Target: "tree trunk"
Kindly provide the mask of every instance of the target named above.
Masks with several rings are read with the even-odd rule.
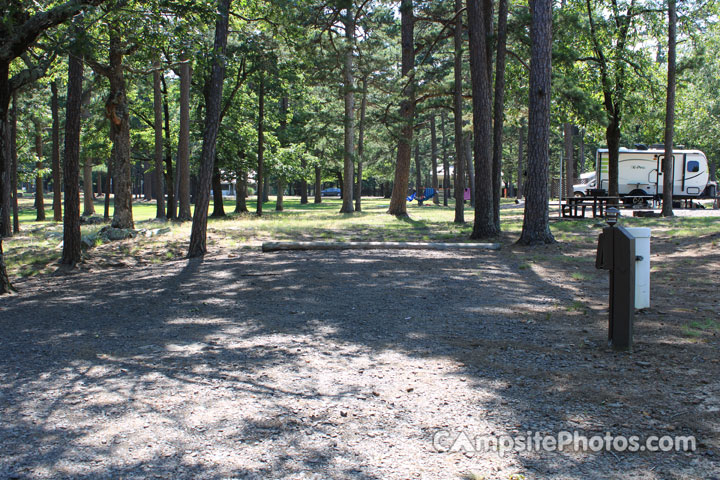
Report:
[[[246,201],[247,195],[247,171],[244,169],[242,169],[237,172],[236,177],[236,202],[235,213],[244,213],[248,212]],[[241,158],[245,156],[240,153]]]
[[[517,198],[518,200],[522,199],[523,195],[524,185],[524,155],[523,151],[525,143],[525,126],[524,121],[519,128],[518,148],[517,169]]]
[[[216,142],[219,126],[221,109],[223,84],[225,69],[225,58],[228,30],[230,0],[219,0],[214,43],[212,68],[209,89],[200,166],[200,176],[194,212],[188,256],[195,257],[205,254],[207,250],[206,243],[207,217],[210,187],[214,166]]]
[[[355,22],[353,16],[353,8],[347,8],[343,21],[345,29],[347,42],[343,72],[344,102],[345,106],[344,121],[344,181],[342,203],[340,213],[350,213],[354,212],[353,199],[354,163],[355,158],[354,137],[354,92],[353,61],[355,34]]]
[[[262,215],[264,196],[265,195],[263,186],[264,176],[264,147],[264,109],[265,79],[264,72],[261,71],[258,86],[258,128],[257,171],[256,175],[257,187],[257,200],[256,213],[258,217]]]
[[[468,135],[464,135],[463,140],[463,157],[465,160],[465,167],[468,173],[471,197],[470,202],[472,207],[474,208],[476,203],[475,180],[474,169],[472,157],[473,156],[472,143],[471,137]]]
[[[471,239],[481,239],[499,234],[494,218],[493,172],[492,145],[492,127],[491,90],[487,64],[487,39],[485,11],[479,8],[477,1],[469,0],[467,12],[470,43],[470,60],[473,100],[473,128],[475,175],[475,215]]]
[[[86,158],[83,168],[83,187],[84,207],[83,216],[90,216],[95,213],[94,206],[94,196],[92,178],[92,168],[93,164],[92,159]]]
[[[494,11],[493,0],[482,0],[483,18],[484,18],[485,32],[486,65],[488,79],[488,83],[492,90],[493,70],[493,19]]]
[[[359,212],[362,210],[362,201],[361,203],[363,181],[362,172],[364,156],[364,146],[365,124],[367,105],[367,78],[365,77],[362,81],[362,95],[359,126],[357,159],[357,189],[355,197],[355,210]]]
[[[584,139],[585,133],[585,129],[582,129],[580,136],[579,145],[579,160],[578,164],[579,164],[580,173],[585,173],[585,144]]]
[[[65,211],[64,216],[63,241],[63,249],[61,261],[63,265],[73,266],[82,260],[81,247],[80,212],[79,185],[79,166],[82,98],[83,66],[82,57],[71,54],[68,61],[68,86],[66,106],[64,172]]]
[[[663,190],[662,209],[661,214],[666,217],[674,215],[673,210],[673,190],[674,180],[673,151],[673,145],[675,113],[676,61],[676,4],[675,0],[668,0],[668,62],[667,85],[665,131],[664,139],[665,145],[664,157],[662,162],[663,174]]]
[[[415,82],[414,69],[415,57],[413,0],[402,0],[400,5],[401,19],[402,69],[402,81],[405,82],[400,105],[400,116],[402,124],[398,140],[397,157],[392,194],[388,213],[397,216],[407,216],[407,195],[409,179],[415,110]]]
[[[9,80],[9,62],[0,58],[0,237],[8,237],[12,236],[12,229],[11,216],[12,206],[11,155],[11,128],[9,120],[9,106],[11,95]],[[0,293],[4,289],[2,276],[0,276]],[[6,287],[9,288],[9,282]]]
[[[142,180],[143,184],[142,193],[144,201],[151,201],[153,196],[153,188],[154,172],[151,171],[152,164],[149,162],[142,162],[143,170]]]
[[[161,80],[163,99],[163,108],[164,126],[165,140],[164,145],[165,149],[165,183],[167,191],[167,219],[173,219],[177,218],[177,205],[175,193],[176,189],[175,184],[175,178],[173,174],[172,155],[170,139],[169,108],[167,94],[167,87],[164,79],[164,75],[161,75]]]
[[[439,184],[438,185],[437,164],[437,141],[436,130],[435,115],[431,115],[430,118],[431,146],[431,166],[432,170],[431,174],[432,176],[431,187],[437,192]],[[435,205],[439,205],[439,196],[436,192],[436,194],[433,198],[433,202]]]
[[[17,192],[18,188],[18,166],[17,143],[17,92],[13,92],[12,98],[13,104],[10,119],[10,148],[11,170],[11,187],[12,203],[13,225],[13,233],[20,233],[19,220],[18,196]],[[0,229],[0,237],[3,237],[2,229]],[[0,222],[2,222],[2,218],[0,215]],[[3,171],[0,168],[0,173]]]
[[[609,182],[608,191],[608,195],[613,197],[618,196],[619,159],[619,153],[621,133],[620,128],[620,113],[616,110],[614,114],[610,117],[610,121],[606,129],[606,138],[608,145],[608,153],[609,157],[608,172]]]
[[[112,226],[116,228],[134,228],[132,209],[132,179],[131,172],[132,162],[131,158],[129,112],[123,63],[124,47],[119,32],[111,27],[110,32],[110,46],[109,50],[110,66],[109,73],[110,93],[106,101],[106,114],[110,121],[110,136],[113,143],[114,157],[113,187],[114,193],[114,212],[112,222]]]
[[[51,104],[52,126],[52,167],[53,189],[53,217],[55,222],[62,222],[62,198],[60,154],[60,137],[59,133],[60,125],[59,119],[58,94],[57,84],[54,79],[51,83]]]
[[[423,201],[419,200],[424,192],[422,185],[422,170],[420,154],[420,146],[419,141],[415,141],[415,153],[414,157],[415,163],[415,171],[416,175],[415,181],[416,199],[418,199],[418,205],[422,207]]]
[[[276,204],[275,211],[283,211],[284,207],[283,205],[284,197],[285,181],[278,177],[277,184],[277,189]]]
[[[0,235],[0,295],[7,294],[14,290],[9,280],[7,273],[6,266],[4,260],[4,256],[2,244],[3,235]],[[0,218],[0,224],[3,222]]]
[[[161,73],[158,61],[156,63],[153,73],[153,87],[154,99],[153,103],[154,111],[154,131],[155,135],[154,140],[154,158],[155,162],[154,183],[154,188],[156,199],[156,218],[164,220],[166,218],[165,209],[165,190],[163,156],[163,107],[161,81]]]
[[[572,197],[574,193],[573,187],[575,175],[574,170],[574,164],[573,131],[573,125],[568,122],[564,122],[564,138],[565,160],[565,197]]]
[[[222,181],[221,174],[219,168],[215,165],[213,172],[212,179],[213,201],[213,212],[211,217],[215,218],[220,217],[225,217],[224,205],[222,193]]]
[[[552,0],[533,0],[531,4],[531,55],[529,97],[528,164],[528,172],[526,186],[526,199],[523,226],[518,244],[529,245],[552,243],[556,242],[549,229],[548,207],[548,181],[551,87]]]
[[[307,161],[303,155],[301,158],[301,163],[302,177],[300,181],[300,201],[301,205],[308,204],[308,184],[306,176],[307,165]]]
[[[445,111],[441,112],[441,121],[440,126],[442,139],[441,142],[442,146],[443,164],[443,205],[448,206],[450,190],[450,172],[448,155],[447,150],[447,141],[445,125],[446,121]]]
[[[183,221],[190,220],[191,216],[190,199],[190,179],[189,156],[189,143],[190,121],[189,115],[190,103],[190,91],[191,73],[190,60],[186,58],[180,67],[180,113],[177,162],[178,188],[178,200],[179,207],[178,220]]]
[[[112,183],[112,178],[113,160],[115,153],[114,146],[111,150],[111,153],[107,163],[107,169],[105,181],[105,188],[104,211],[104,220],[107,221],[110,219],[109,215],[110,195],[113,187]]]
[[[35,180],[35,184],[36,190],[35,195],[36,221],[42,221],[46,219],[44,201],[44,185],[41,171],[43,168],[43,150],[42,127],[38,119],[35,122],[35,151],[38,161],[36,161],[36,166],[37,172]]]
[[[314,190],[315,188],[314,197],[314,203],[319,205],[322,201],[322,197],[321,193],[322,185],[321,167],[317,165],[314,167],[315,175],[315,181],[314,186],[315,184]]]
[[[463,135],[462,130],[463,126],[462,117],[462,47],[463,43],[462,34],[463,29],[462,14],[458,13],[462,10],[462,0],[455,0],[455,9],[456,15],[454,37],[454,91],[453,100],[454,128],[455,138],[454,142],[455,148],[455,159],[454,164],[455,180],[454,184],[455,196],[455,210],[454,223],[464,223],[464,203],[465,177],[463,165]],[[479,8],[477,4],[474,0],[468,0],[468,10],[472,2],[476,10]],[[468,15],[468,23],[470,19]],[[486,71],[482,74],[486,75]]]
[[[508,0],[500,0],[498,13],[497,40],[495,75],[494,103],[493,112],[494,117],[493,130],[493,157],[492,164],[493,186],[493,217],[497,232],[501,232],[500,215],[500,203],[502,187],[502,163],[503,141],[504,113],[506,52],[507,32]]]

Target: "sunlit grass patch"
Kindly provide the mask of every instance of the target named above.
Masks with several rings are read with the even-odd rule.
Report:
[[[706,318],[701,320],[693,320],[682,326],[684,335],[693,338],[699,338],[708,335],[715,335],[720,332],[720,321],[710,318]]]

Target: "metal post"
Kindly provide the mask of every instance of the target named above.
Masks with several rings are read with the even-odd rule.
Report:
[[[596,268],[609,270],[610,274],[609,291],[609,312],[608,341],[614,350],[631,350],[633,341],[633,329],[635,305],[635,239],[624,227],[616,225],[619,212],[616,208],[609,208],[607,222],[609,226],[605,228],[599,238],[596,262]]]

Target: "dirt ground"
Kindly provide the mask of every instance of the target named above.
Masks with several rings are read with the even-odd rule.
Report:
[[[593,248],[555,245],[527,250],[507,244],[498,252],[433,252],[403,251],[261,253],[256,250],[223,251],[199,260],[175,260],[156,265],[125,263],[16,282],[20,294],[0,299],[0,478],[481,479],[720,479],[720,370],[717,279],[720,263],[719,236],[709,236],[689,241],[655,240],[653,246],[652,307],[636,315],[634,352],[619,354],[607,348],[607,272],[594,270]],[[533,434],[556,435],[565,430],[583,435],[696,436],[695,452],[550,452],[444,451],[448,441],[463,433],[466,437]]]

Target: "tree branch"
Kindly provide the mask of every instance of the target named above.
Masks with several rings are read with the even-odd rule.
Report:
[[[235,85],[222,110],[220,116],[220,124],[233,102],[234,98],[242,85],[245,81],[248,75],[246,68],[246,60],[244,57],[240,66],[238,69],[238,73]]]
[[[28,85],[43,77],[46,73],[48,68],[53,62],[56,56],[53,52],[44,62],[33,65],[26,61],[27,68],[21,71],[12,77],[9,82],[10,86],[10,92],[15,91]]]
[[[512,56],[528,71],[530,70],[529,66],[518,54],[511,50],[507,49],[506,48],[506,53]]]
[[[87,6],[97,6],[106,0],[70,0],[65,3],[52,8],[48,10],[37,13],[32,16],[16,29],[16,33],[8,39],[4,39],[0,45],[0,59],[4,61],[8,62],[19,56],[28,49],[42,32],[63,22],[75,15]]]

